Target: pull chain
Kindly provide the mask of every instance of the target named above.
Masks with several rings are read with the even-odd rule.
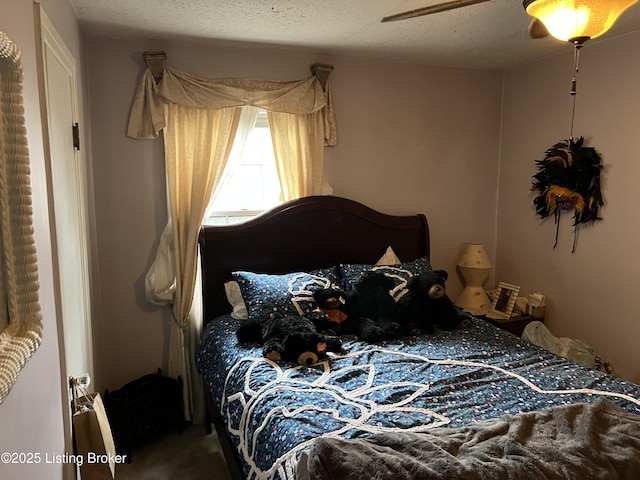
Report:
[[[570,93],[573,98],[573,103],[571,121],[571,125],[569,141],[569,147],[573,146],[573,135],[575,115],[576,104],[577,90],[577,77],[579,69],[579,58],[580,50],[584,43],[578,40],[574,40],[574,69],[573,76],[571,84],[571,89]]]
[[[574,142],[573,135],[575,117],[577,90],[577,78],[579,70],[579,61],[580,51],[584,44],[585,38],[574,39],[574,69],[570,93],[573,97],[573,101],[571,123],[571,127],[569,141],[569,150],[573,149]],[[577,224],[574,228],[574,237],[572,249],[572,253],[575,252],[578,232],[578,228]],[[556,230],[556,245],[557,243],[557,237],[558,233]]]

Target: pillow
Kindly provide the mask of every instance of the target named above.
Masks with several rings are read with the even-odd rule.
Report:
[[[323,288],[328,288],[332,285],[339,283],[337,269],[333,268],[316,270],[309,272],[295,272],[281,275],[261,274],[250,272],[233,272],[232,275],[238,283],[250,320],[258,320],[274,313],[282,315],[304,315],[314,310],[316,306],[313,296],[314,291]]]
[[[366,271],[373,271],[380,272],[394,279],[395,283],[394,289],[390,292],[396,301],[407,292],[407,284],[410,278],[423,272],[432,270],[429,259],[425,256],[409,262],[392,265],[342,264],[339,267],[342,280],[342,287],[347,291],[354,290],[359,277]]]
[[[229,281],[224,284],[225,291],[227,299],[232,307],[231,317],[235,319],[248,319],[248,312],[241,293],[240,287],[237,281]]]
[[[389,246],[382,257],[376,262],[376,265],[396,265],[402,263],[393,250],[392,247]]]

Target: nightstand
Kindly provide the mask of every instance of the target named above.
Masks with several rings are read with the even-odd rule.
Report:
[[[488,322],[519,337],[521,337],[523,330],[528,324],[534,321],[544,321],[543,317],[540,318],[525,314],[515,315],[507,319],[496,319],[484,317]]]

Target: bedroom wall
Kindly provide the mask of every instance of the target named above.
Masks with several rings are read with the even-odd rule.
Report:
[[[326,150],[326,173],[336,195],[352,198],[389,214],[427,213],[432,231],[432,263],[451,272],[449,287],[454,299],[461,290],[460,279],[454,272],[459,249],[466,242],[482,242],[493,252],[495,241],[495,223],[502,80],[502,72],[431,67],[352,57],[332,57],[300,52],[288,52],[254,48],[237,48],[175,42],[90,38],[88,42],[88,64],[92,130],[95,207],[101,303],[100,321],[106,386],[113,388],[166,364],[168,312],[149,305],[144,298],[144,276],[152,260],[159,236],[166,221],[166,209],[162,141],[134,140],[124,136],[131,102],[144,66],[141,54],[146,50],[166,50],[170,66],[199,75],[214,77],[244,76],[271,79],[298,79],[309,75],[308,67],[315,62],[332,63],[335,67],[331,80],[339,123],[340,146]]]
[[[574,137],[585,136],[587,142],[601,153],[603,164],[602,186],[605,204],[601,212],[602,220],[580,231],[576,251],[571,253],[573,237],[572,215],[566,212],[561,219],[558,246],[554,249],[555,226],[553,220],[541,221],[535,214],[533,203],[534,194],[529,191],[532,175],[536,173],[534,160],[543,158],[546,149],[569,136],[572,101],[569,94],[573,56],[571,46],[564,54],[508,71],[505,76],[504,113],[498,211],[497,279],[521,285],[524,292],[540,291],[547,295],[546,323],[555,335],[581,339],[589,344],[605,359],[613,363],[615,373],[636,383],[640,382],[640,328],[633,290],[640,266],[640,256],[636,253],[640,238],[638,217],[640,165],[640,147],[635,141],[640,120],[640,64],[637,60],[637,50],[640,45],[640,32],[587,43],[581,53]]]

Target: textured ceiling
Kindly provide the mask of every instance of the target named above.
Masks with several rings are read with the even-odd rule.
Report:
[[[172,39],[206,41],[229,44],[259,43],[282,49],[302,49],[321,54],[347,54],[439,65],[484,68],[506,68],[529,62],[541,57],[570,48],[567,44],[548,38],[537,40],[528,39],[527,29],[530,19],[519,0],[496,0],[428,16],[395,22],[381,23],[380,19],[385,16],[438,3],[439,0],[136,0],[71,0],[85,31],[95,35],[125,38]],[[630,8],[604,38],[640,29],[640,3]]]

